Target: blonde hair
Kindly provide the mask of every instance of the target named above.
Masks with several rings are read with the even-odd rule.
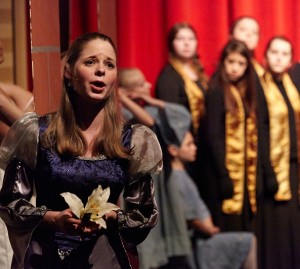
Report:
[[[118,83],[120,87],[127,89],[131,89],[137,86],[137,83],[139,78],[143,78],[144,76],[140,69],[136,68],[123,68],[119,70],[118,77]]]

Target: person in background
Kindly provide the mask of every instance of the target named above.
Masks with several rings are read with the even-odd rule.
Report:
[[[151,96],[150,91],[152,85],[146,80],[145,76],[139,68],[121,68],[119,74],[119,99],[122,105],[122,110],[126,120],[143,124],[151,128],[157,135],[161,143],[161,130],[157,123],[165,120],[166,115],[176,114],[182,105],[175,103],[162,100]],[[164,173],[167,178],[170,171],[170,167],[164,165]],[[177,127],[180,128],[180,123]],[[169,163],[166,159],[167,165]]]
[[[7,133],[12,124],[24,114],[25,112],[34,111],[34,98],[32,93],[16,85],[2,82],[0,82],[0,143]],[[1,218],[0,221],[0,268],[5,269],[11,269],[11,262],[13,253],[10,245],[6,228],[4,223]],[[4,52],[1,40],[0,41],[0,65],[5,61]],[[4,171],[0,168],[0,188],[2,185]]]
[[[118,79],[119,90],[118,91],[119,99],[122,105],[123,109],[123,114],[127,120],[134,120],[134,121],[145,125],[151,128],[155,125],[155,118],[158,113],[158,109],[163,109],[165,106],[165,102],[151,96],[150,91],[152,85],[146,79],[144,75],[140,69],[136,68],[123,68],[119,70]]]
[[[197,34],[194,28],[191,24],[184,22],[178,22],[172,26],[168,33],[167,43],[168,47],[169,55],[168,61],[161,71],[156,81],[155,96],[159,99],[169,102],[176,103],[184,106],[190,111],[192,118],[192,125],[191,129],[198,147],[197,160],[189,164],[187,169],[192,177],[195,181],[202,195],[206,195],[205,188],[202,184],[204,181],[198,180],[203,177],[202,171],[205,171],[203,166],[205,155],[205,145],[202,144],[204,131],[204,126],[203,122],[205,113],[205,98],[208,79],[199,58],[198,51],[198,39]]]
[[[194,133],[197,133],[199,126],[200,120],[203,115],[204,109],[204,101],[205,91],[207,84],[207,78],[200,62],[197,50],[198,46],[198,41],[196,32],[192,26],[187,23],[181,22],[174,25],[170,30],[168,34],[168,43],[169,57],[168,62],[159,74],[156,85],[155,96],[159,99],[183,105],[191,112],[193,123],[192,125]]]
[[[2,141],[12,123],[22,115],[26,112],[33,111],[35,110],[34,103],[34,98],[32,93],[14,84],[6,83],[0,81],[0,141]],[[4,63],[4,52],[1,40],[0,43],[0,64]]]
[[[267,102],[269,114],[268,129],[269,127],[270,159],[276,176],[275,181],[269,183],[264,186],[264,198],[262,204],[262,217],[259,224],[262,236],[262,269],[293,269],[300,268],[300,233],[299,229],[300,223],[299,191],[300,189],[299,180],[300,144],[300,96],[299,91],[293,82],[288,72],[292,64],[293,54],[293,48],[291,42],[285,36],[273,36],[267,44],[265,52],[266,70],[265,74],[261,77],[261,81]]]
[[[241,16],[235,20],[230,30],[230,37],[244,42],[247,46],[251,53],[251,63],[255,71],[253,79],[256,92],[257,110],[258,145],[258,153],[259,165],[257,168],[262,180],[257,183],[257,200],[258,204],[263,200],[263,185],[267,185],[269,190],[275,194],[277,190],[275,182],[276,180],[274,170],[271,164],[270,159],[269,131],[268,124],[269,119],[267,102],[259,79],[265,72],[264,68],[255,58],[255,50],[259,42],[260,36],[260,26],[258,21],[254,17],[248,16]],[[260,227],[257,227],[256,232],[258,243],[258,251],[259,255],[258,258],[259,262],[263,258],[262,255],[260,240],[261,236],[262,236]],[[258,205],[257,212],[257,219],[261,218],[260,206]]]
[[[260,165],[258,168],[265,182],[274,182],[275,176],[270,160],[269,151],[269,131],[267,127],[268,117],[268,109],[263,89],[259,78],[265,73],[264,67],[255,59],[255,50],[259,42],[260,36],[260,26],[258,22],[254,17],[248,16],[241,16],[235,20],[230,30],[230,38],[236,39],[245,43],[251,54],[251,63],[255,72],[253,74],[254,87],[256,91],[257,113],[258,138],[258,142],[259,150],[258,149],[259,157],[258,155]],[[258,189],[257,193],[259,197],[262,189],[262,182],[258,182]],[[272,191],[276,192],[276,189]]]
[[[262,75],[264,72],[264,68],[259,64],[257,60],[255,60],[255,49],[256,49],[259,42],[260,36],[260,26],[258,22],[254,17],[248,16],[242,16],[238,18],[237,18],[232,25],[229,33],[230,37],[231,38],[244,42],[251,53],[251,61],[255,70],[255,71],[258,75]]]
[[[143,241],[157,221],[158,213],[154,196],[154,189],[151,174],[160,171],[162,166],[162,155],[160,146],[154,133],[147,127],[140,125],[124,125],[117,102],[117,62],[116,49],[111,39],[102,33],[87,33],[78,37],[72,44],[67,54],[61,103],[58,111],[40,117],[33,113],[27,113],[11,127],[2,144],[0,155],[1,165],[5,170],[4,183],[0,193],[1,206],[0,214],[7,226],[14,253],[12,268],[72,268],[77,269],[91,268],[95,269],[106,268],[138,268],[138,264],[132,260],[136,245]],[[118,209],[116,204],[122,191],[126,204],[124,209]]]
[[[246,268],[257,269],[256,250],[256,239],[253,233],[245,232],[228,232],[223,233],[218,226],[213,223],[209,210],[200,195],[194,182],[186,171],[186,164],[195,160],[197,148],[190,130],[191,118],[189,113],[183,106],[175,114],[169,114],[167,118],[168,124],[161,125],[164,140],[167,146],[167,152],[163,153],[170,155],[171,171],[169,178],[165,181],[167,194],[172,200],[173,211],[177,216],[181,216],[182,220],[186,224],[185,229],[189,232],[187,236],[190,237],[193,243],[191,249],[194,249],[186,257],[187,268],[216,269],[228,268],[235,269]],[[179,266],[179,261],[183,261],[184,257],[175,257],[169,257],[169,263],[161,268],[165,269],[170,268],[184,268]],[[173,222],[169,222],[169,229],[174,229],[178,224]],[[180,121],[181,128],[177,128]],[[178,242],[172,242],[176,245]]]
[[[165,189],[165,179],[169,176],[171,169],[167,154],[163,154],[163,160],[165,165],[162,172],[154,177],[155,192],[155,196],[160,214],[157,225],[151,231],[146,239],[138,247],[139,262],[140,269],[149,269],[158,268],[169,263],[169,257],[176,257],[176,268],[187,268],[185,260],[180,258],[189,254],[191,244],[187,233],[186,222],[174,209],[177,201],[172,195],[167,193]],[[168,102],[155,98],[150,95],[151,84],[146,79],[141,70],[137,68],[124,68],[119,70],[119,99],[122,105],[122,111],[127,121],[141,123],[146,125],[152,129],[157,135],[162,149],[164,149],[165,144],[162,138],[161,125],[166,123],[165,119],[171,115],[175,116],[180,111],[182,106],[178,104]],[[171,223],[176,223],[176,225],[172,225],[173,229],[169,229]],[[181,128],[180,121],[177,128]]]
[[[251,55],[248,49],[244,43],[233,39],[226,44],[221,53],[218,70],[214,79],[210,83],[206,99],[206,142],[208,146],[208,151],[206,163],[206,178],[209,190],[207,194],[211,197],[209,200],[209,208],[213,214],[213,218],[217,225],[224,231],[254,231],[255,225],[255,217],[257,209],[257,202],[256,195],[258,176],[257,166],[258,158],[256,107],[255,91],[253,87]]]

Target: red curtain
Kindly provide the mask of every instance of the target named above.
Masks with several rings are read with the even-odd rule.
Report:
[[[70,30],[69,31],[69,38],[70,42],[71,42],[80,35],[86,32],[89,32],[98,31],[97,7],[97,0],[85,0],[87,1],[79,0],[69,0],[70,15],[69,18],[70,18],[69,25]]]
[[[237,17],[246,15],[255,17],[259,21],[261,28],[261,37],[259,45],[256,51],[256,58],[262,62],[264,48],[268,39],[274,35],[286,35],[294,43],[295,59],[300,59],[300,32],[297,27],[300,23],[300,1],[289,0],[174,0],[116,0],[117,40],[119,55],[119,66],[124,67],[138,67],[143,71],[150,82],[154,84],[159,72],[167,60],[166,37],[169,29],[175,22],[184,21],[190,22],[198,32],[199,42],[199,55],[209,76],[215,69],[221,49],[227,40],[229,28],[232,23]],[[97,31],[97,0],[70,0],[72,17],[70,21],[71,35],[71,40],[79,34],[86,31]]]

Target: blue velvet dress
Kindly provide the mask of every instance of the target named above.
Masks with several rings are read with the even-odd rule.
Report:
[[[9,233],[12,238],[12,246],[14,250],[14,268],[38,269],[87,268],[101,269],[114,268],[132,268],[128,250],[143,241],[156,222],[158,213],[153,194],[154,188],[152,182],[151,173],[161,170],[161,150],[153,132],[146,127],[136,125],[124,129],[123,138],[123,146],[128,147],[134,147],[134,155],[128,160],[115,158],[111,159],[101,156],[93,158],[70,157],[66,158],[59,155],[54,151],[44,148],[36,142],[36,163],[32,167],[28,158],[22,159],[19,149],[12,150],[9,157],[2,158],[8,164],[1,194],[1,208],[0,213],[8,228]],[[64,192],[71,192],[78,196],[85,205],[88,197],[99,184],[103,189],[110,186],[110,196],[108,202],[116,204],[123,190],[126,208],[118,214],[118,220],[107,224],[107,229],[100,229],[97,233],[87,236],[80,236],[60,233],[40,224],[46,210],[61,211],[69,207],[60,194]],[[32,114],[20,120],[22,127],[33,125],[38,126],[33,133],[37,132],[37,142],[40,136],[47,127],[48,117],[38,118]],[[14,180],[18,174],[18,166],[25,167],[28,182],[22,186]],[[14,193],[9,194],[8,190],[14,185]],[[15,126],[12,130],[18,130],[20,126]],[[21,214],[22,218],[11,217]],[[30,199],[35,196],[34,203]],[[28,190],[25,196],[24,189]],[[20,232],[26,237],[21,236]]]

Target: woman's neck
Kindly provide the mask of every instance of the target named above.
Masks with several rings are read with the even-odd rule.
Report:
[[[278,82],[282,81],[282,78],[284,73],[275,73],[271,72],[272,76],[274,80],[274,81]]]
[[[76,105],[76,112],[75,110],[76,116],[76,120],[78,125],[80,129],[84,130],[91,129],[99,129],[103,122],[104,103],[93,103],[87,102],[83,100],[82,102],[77,102]]]
[[[198,75],[195,71],[192,64],[189,62],[187,62],[183,64],[183,69],[184,71],[190,80],[191,79],[193,81],[197,81],[199,79]]]
[[[176,56],[172,56],[171,58],[178,62],[185,68],[193,68],[194,62],[193,63],[193,58],[187,58]]]
[[[81,103],[77,103],[76,110],[76,121],[79,128],[83,137],[87,147],[87,152],[83,155],[86,157],[91,157],[92,155],[94,144],[95,139],[101,136],[102,131],[103,127],[104,115],[104,110],[103,105],[99,104]]]
[[[171,165],[172,169],[177,170],[183,170],[181,171],[185,170],[185,166],[183,162],[177,158],[176,157],[171,161]]]

